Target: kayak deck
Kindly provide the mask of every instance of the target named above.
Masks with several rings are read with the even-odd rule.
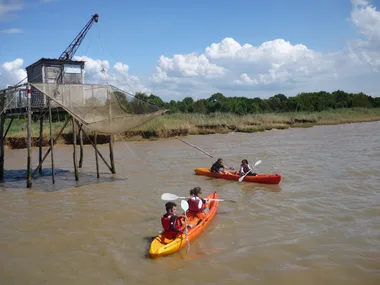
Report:
[[[279,184],[281,180],[281,175],[279,174],[260,174],[260,173],[255,176],[248,176],[250,175],[245,176],[244,180],[242,181],[249,182],[268,184]],[[228,174],[217,173],[213,172],[208,168],[197,168],[195,169],[194,170],[196,175],[201,175],[211,177],[224,179],[238,181],[241,176],[240,176],[238,172],[228,171]]]
[[[151,258],[156,258],[168,255],[173,253],[177,251],[186,246],[186,235],[185,233],[172,236],[168,235],[166,232],[162,232],[162,233],[155,237],[150,245],[149,254]],[[202,232],[203,232],[215,216],[218,208],[219,202],[212,200],[207,202],[206,207],[208,211],[205,216],[202,217],[201,215],[197,216],[196,214],[187,214],[188,235],[188,239],[190,243],[193,240]],[[217,199],[219,195],[215,192],[206,197],[206,199]],[[181,230],[185,229],[185,224],[183,220],[183,226]]]

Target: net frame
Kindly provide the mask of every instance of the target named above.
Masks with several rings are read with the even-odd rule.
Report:
[[[102,134],[118,134],[135,128],[144,124],[158,116],[164,114],[167,110],[135,96],[112,85],[90,84],[65,84],[43,83],[30,83],[34,88],[52,100],[52,107],[61,107],[86,127],[95,132]]]

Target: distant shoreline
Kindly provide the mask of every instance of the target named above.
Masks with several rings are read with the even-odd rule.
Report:
[[[217,134],[223,134],[233,132],[238,132],[251,133],[274,129],[303,128],[321,125],[334,125],[341,124],[380,121],[380,108],[356,108],[352,109],[337,109],[328,111],[305,113],[307,112],[279,113],[273,113],[239,116],[232,114],[221,113],[209,114],[198,114],[180,113],[165,115],[158,117],[138,128],[128,131],[121,135],[123,140],[130,141],[155,140],[179,136]],[[5,145],[11,149],[21,149],[26,147],[26,139],[24,121],[19,121],[12,132],[12,126],[5,140]],[[72,144],[72,133],[69,124],[56,144]],[[36,148],[39,144],[38,129],[39,123],[37,122],[32,124],[32,146]],[[49,129],[45,126],[42,144],[44,146],[49,146]],[[108,143],[108,136],[102,135],[98,135],[97,140],[98,144]],[[55,122],[53,129],[53,135],[59,132],[63,122]],[[90,144],[88,140],[84,135],[84,144]],[[114,136],[115,141],[121,140],[119,135]],[[92,140],[93,136],[89,134]]]

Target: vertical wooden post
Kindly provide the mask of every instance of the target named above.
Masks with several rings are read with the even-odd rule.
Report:
[[[67,116],[67,118],[64,124],[61,129],[56,136],[53,141],[53,146],[58,139],[61,135],[69,121],[70,121],[71,117]],[[42,159],[42,161],[37,167],[32,174],[32,177],[34,177],[34,176],[39,169],[41,166],[42,168],[42,163],[44,162],[48,155],[51,151],[51,147],[49,147],[49,148],[46,152]],[[51,142],[50,143],[51,145]]]
[[[110,155],[111,171],[114,175],[116,173],[115,170],[114,158],[113,151],[113,135],[110,135],[109,138],[109,147]],[[109,125],[113,124],[112,123],[112,106],[111,93],[109,92],[107,92],[109,108]],[[111,127],[108,129],[111,130]]]
[[[50,138],[51,159],[52,179],[52,183],[55,184],[55,178],[54,161],[54,141],[52,133],[52,119],[51,104],[51,100],[52,99],[48,98],[49,117]]]
[[[43,124],[44,116],[43,114],[40,118],[40,126],[39,143],[39,165],[41,165],[41,168],[40,166],[39,171],[40,175],[42,175],[43,174],[42,169],[42,152],[43,136]]]
[[[6,137],[11,126],[14,119],[13,117],[12,117],[9,123],[5,133],[3,136],[3,139],[5,139],[5,137]]]
[[[28,83],[27,88],[27,115],[28,119],[27,124],[27,188],[31,188],[32,186],[32,177],[31,158],[31,87]]]
[[[114,158],[113,151],[113,135],[110,135],[109,139],[109,143],[110,157],[111,168],[111,172],[114,174],[116,173],[115,168]]]
[[[95,133],[94,136],[94,146],[95,152],[96,164],[97,178],[101,177],[99,175],[99,168],[98,159],[97,144],[97,133]]]
[[[5,137],[3,133],[4,133],[5,115],[4,105],[5,101],[5,93],[0,100],[1,100],[0,105],[1,110],[2,110],[0,121],[0,182],[4,182],[4,159],[5,155],[4,146],[4,139]]]
[[[82,129],[83,125],[82,123],[79,129],[79,133],[80,147],[80,153],[79,164],[79,168],[82,168],[83,162],[83,133]]]
[[[76,133],[76,129],[75,120],[73,116],[71,116],[72,127],[73,139],[73,161],[74,165],[75,179],[77,181],[79,180],[77,164],[76,146],[76,142],[77,138]]]

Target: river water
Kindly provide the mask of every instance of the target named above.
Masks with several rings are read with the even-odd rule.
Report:
[[[26,149],[6,151],[7,182],[0,185],[0,284],[184,284],[345,284],[380,284],[380,122],[275,130],[252,134],[236,133],[184,137],[186,141],[212,154],[212,158],[176,139],[127,143],[120,141],[115,144],[116,175],[112,175],[100,160],[100,179],[96,179],[95,156],[91,146],[85,146],[84,166],[80,171],[80,182],[75,182],[72,168],[72,145],[55,146],[56,185],[51,185],[51,176],[47,175],[33,180],[33,189],[25,189],[26,182],[17,178],[23,175],[26,162]],[[204,195],[216,190],[221,198],[228,200],[220,203],[218,213],[208,229],[192,242],[188,254],[185,249],[170,256],[153,260],[147,257],[149,242],[160,230],[160,217],[164,212],[164,201],[160,200],[161,193],[168,192],[184,197],[193,186],[201,186]],[[257,159],[263,161],[254,171],[262,173],[278,173],[283,176],[280,185],[265,185],[208,178],[194,175],[193,169],[197,167],[209,167],[217,157],[223,157],[226,165],[237,168],[242,158],[247,158],[252,166]],[[108,159],[108,145],[100,145],[100,150]],[[33,149],[33,166],[37,165],[37,150]],[[44,166],[47,173],[50,164],[48,160]]]

